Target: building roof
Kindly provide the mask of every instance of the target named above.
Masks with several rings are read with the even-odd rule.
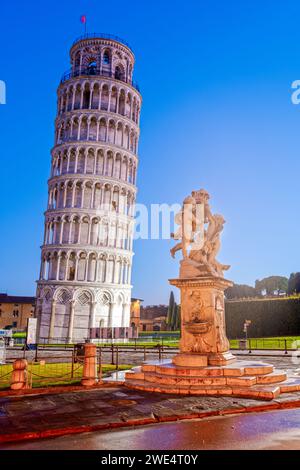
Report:
[[[18,303],[35,304],[36,297],[24,296],[12,296],[8,295],[5,293],[0,293],[0,303]]]
[[[35,297],[25,296],[11,296],[5,293],[0,293],[0,303],[20,303],[35,304],[36,299]],[[132,296],[131,301],[137,301],[137,300],[142,302],[144,300],[139,298],[133,298]]]

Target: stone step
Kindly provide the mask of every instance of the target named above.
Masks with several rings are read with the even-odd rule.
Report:
[[[270,374],[274,371],[274,367],[272,365],[265,363],[259,363],[252,361],[237,361],[233,364],[226,366],[191,367],[186,367],[174,365],[171,361],[163,363],[153,361],[150,363],[144,363],[142,366],[142,372],[149,373],[155,373],[168,376],[193,377],[214,377],[231,376],[229,377],[253,376]]]
[[[280,392],[280,386],[255,386],[247,388],[248,387],[226,386],[191,386],[181,385],[179,387],[161,384],[156,384],[140,380],[131,380],[126,382],[126,386],[131,389],[140,390],[156,393],[161,393],[181,395],[213,396],[231,396],[264,400],[271,400],[279,396]]]
[[[300,391],[300,378],[296,376],[289,376],[287,380],[279,385],[280,387],[280,392],[283,393],[295,392]]]
[[[222,377],[210,377],[180,376],[169,376],[162,374],[145,372],[144,377],[146,382],[152,383],[163,384],[173,386],[180,385],[218,385],[218,386],[222,385],[226,385],[226,378],[221,376]]]
[[[286,372],[276,369],[273,372],[266,375],[263,375],[257,376],[257,384],[270,384],[279,383],[284,381],[287,379],[287,375]]]
[[[142,372],[134,372],[130,371],[125,373],[125,380],[145,380],[145,374]]]
[[[212,376],[211,377],[203,376],[167,376],[162,374],[145,372],[144,377],[145,381],[152,383],[155,383],[175,386],[178,385],[215,386],[213,385],[220,386],[226,385],[233,386],[249,387],[257,384],[256,376],[238,377],[234,377],[220,376],[216,377]],[[138,374],[132,374],[132,379],[134,375],[136,379],[143,378]]]
[[[161,374],[171,376],[192,376],[194,377],[199,376],[204,377],[204,376],[208,377],[223,376],[223,372],[222,368],[218,367],[214,367],[196,368],[187,368],[180,366],[176,366],[172,364],[168,364],[164,365],[160,365],[155,367],[155,372]],[[148,372],[148,369],[143,366],[143,370]],[[153,369],[150,370],[153,372]]]

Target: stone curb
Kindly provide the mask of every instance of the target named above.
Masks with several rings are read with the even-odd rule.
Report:
[[[49,429],[42,431],[25,432],[21,433],[1,434],[0,437],[0,443],[16,442],[42,439],[52,437],[60,437],[66,435],[78,434],[86,432],[94,432],[104,430],[109,430],[129,427],[187,420],[201,419],[209,417],[213,417],[227,415],[235,415],[244,413],[261,412],[272,410],[277,410],[300,407],[300,399],[284,402],[279,402],[275,400],[274,402],[255,406],[235,408],[229,408],[221,410],[203,411],[205,412],[166,416],[158,416],[153,412],[153,417],[149,418],[134,419],[122,422],[118,421],[114,422],[92,425],[84,425],[68,427],[56,429]]]
[[[61,386],[57,386],[38,388],[27,389],[15,390],[8,390],[0,391],[0,398],[5,397],[18,397],[34,395],[48,395],[78,391],[86,391],[103,388],[110,388],[119,384],[115,382],[105,381],[92,386],[72,385]]]

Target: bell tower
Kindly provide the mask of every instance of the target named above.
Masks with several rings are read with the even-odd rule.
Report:
[[[59,341],[78,342],[89,338],[91,329],[130,327],[131,275],[133,252],[134,209],[137,189],[136,184],[138,161],[138,149],[141,97],[138,86],[133,80],[134,55],[128,44],[120,38],[105,34],[87,34],[74,42],[70,51],[71,69],[63,75],[57,91],[57,114],[55,122],[55,142],[52,150],[51,173],[48,182],[48,206],[45,213],[44,241],[41,250],[41,264],[40,275],[37,285],[37,311],[40,341]]]

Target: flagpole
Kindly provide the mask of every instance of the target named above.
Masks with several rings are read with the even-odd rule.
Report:
[[[87,20],[86,15],[82,15],[80,18],[81,23],[84,25],[84,33],[86,36],[87,30],[87,24],[86,26]]]

